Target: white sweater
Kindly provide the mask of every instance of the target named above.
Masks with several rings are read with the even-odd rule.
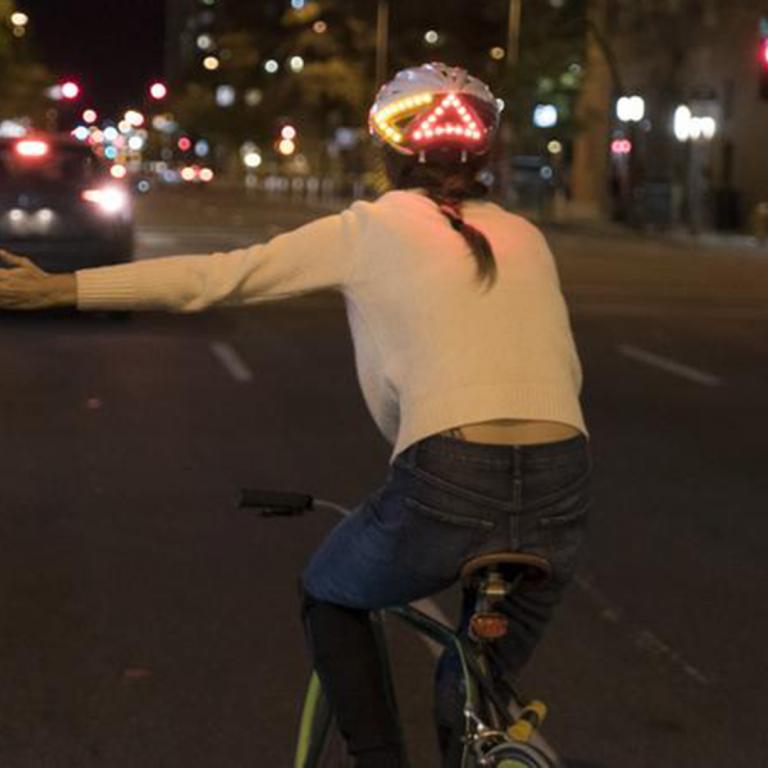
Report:
[[[387,192],[374,202],[357,202],[339,214],[327,216],[261,244],[218,254],[174,256],[76,272],[79,309],[156,309],[193,313],[213,306],[237,306],[290,297],[320,289],[339,289],[343,295],[353,338],[358,375],[364,398],[379,429],[394,447],[389,461],[418,439],[461,425],[502,418],[545,420],[571,425],[588,435],[580,407],[581,369],[554,260],[542,233],[528,221],[486,201],[468,201],[463,206],[465,220],[483,232],[491,243],[498,268],[498,281],[488,292],[475,281],[476,263],[462,235],[454,230],[435,204],[417,190]]]

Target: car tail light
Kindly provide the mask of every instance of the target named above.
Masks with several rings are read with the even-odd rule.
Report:
[[[84,190],[81,194],[83,200],[97,205],[102,212],[109,214],[116,214],[126,209],[128,205],[128,197],[125,191],[119,187],[111,186],[101,188]]]
[[[15,145],[15,149],[16,153],[23,157],[30,158],[39,158],[48,154],[49,150],[49,144],[41,140],[28,139],[19,141]]]

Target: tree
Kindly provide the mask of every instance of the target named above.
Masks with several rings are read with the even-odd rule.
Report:
[[[14,34],[10,19],[17,8],[12,0],[0,0],[0,119],[23,119],[33,124],[42,125],[47,105],[45,95],[45,88],[51,84],[51,76],[45,67],[36,60],[33,49],[26,36],[18,37]]]

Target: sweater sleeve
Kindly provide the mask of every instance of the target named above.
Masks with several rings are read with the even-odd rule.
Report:
[[[295,296],[312,291],[330,288],[340,289],[349,282],[353,273],[356,250],[353,245],[354,209],[357,204],[339,214],[324,217],[266,242],[235,250],[204,255],[184,255],[145,260],[124,264],[76,271],[78,308],[83,310],[106,309],[155,309],[182,312],[193,312],[216,306],[235,306]]]

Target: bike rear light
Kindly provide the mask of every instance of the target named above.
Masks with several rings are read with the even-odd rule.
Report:
[[[475,613],[470,620],[470,632],[471,636],[479,640],[491,640],[498,639],[505,636],[508,631],[508,620],[505,615],[498,613]]]
[[[92,203],[98,206],[102,212],[109,214],[115,214],[125,209],[128,204],[128,198],[126,192],[118,187],[111,186],[102,188],[84,190],[81,194],[81,198],[85,201]]]
[[[19,141],[15,145],[15,150],[18,155],[27,158],[39,158],[48,154],[49,150],[49,145],[46,141],[38,140],[28,139]]]

